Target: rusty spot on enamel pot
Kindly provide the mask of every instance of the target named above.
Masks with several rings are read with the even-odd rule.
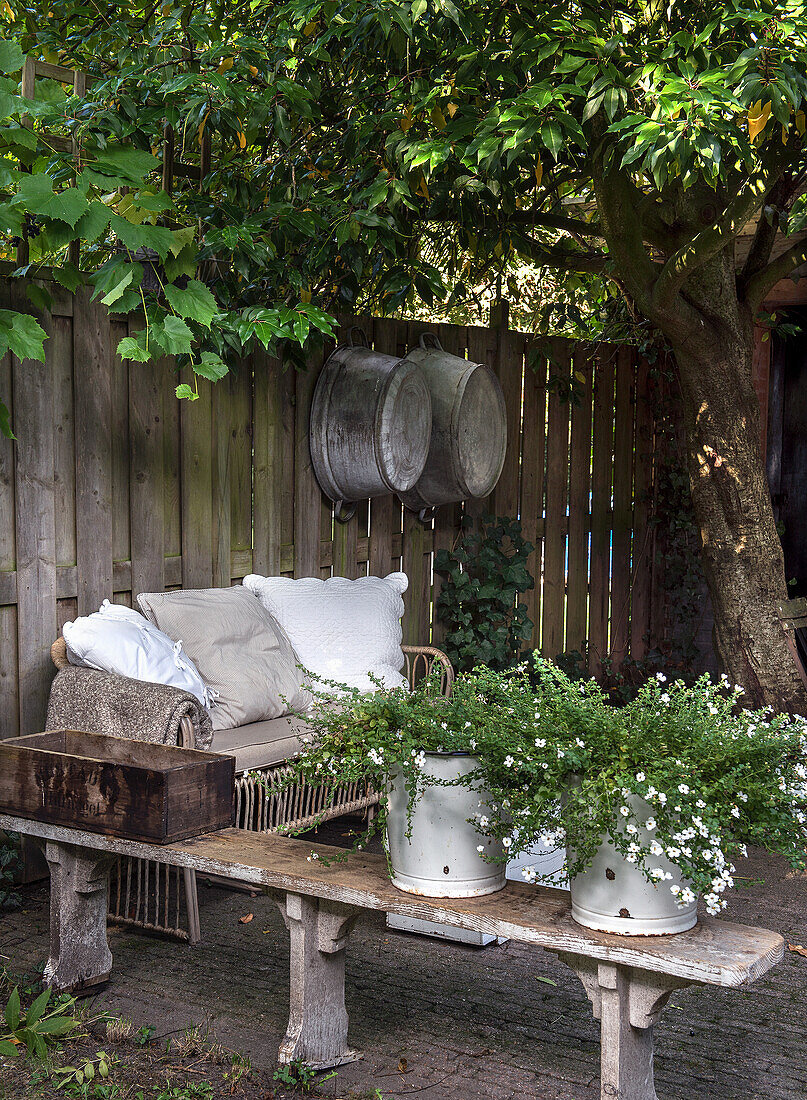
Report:
[[[615,878],[615,872],[611,868],[607,868],[605,872],[605,876],[609,881],[613,881]]]
[[[446,876],[450,873],[450,869],[448,865],[447,865],[443,867],[443,872]]]
[[[624,907],[619,910],[619,916],[623,918],[630,918],[631,914],[627,908]]]

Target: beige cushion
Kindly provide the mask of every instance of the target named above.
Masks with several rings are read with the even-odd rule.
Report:
[[[214,731],[272,719],[294,710],[304,710],[311,700],[303,687],[303,673],[297,667],[297,658],[285,632],[255,597],[239,585],[228,589],[182,590],[160,593],[142,593],[137,598],[144,615],[174,641],[182,641],[184,650],[194,663],[206,685],[219,695],[210,711]]]
[[[210,751],[236,757],[236,774],[280,764],[292,756],[302,747],[301,736],[310,731],[302,720],[295,717],[282,717],[225,730],[216,731]]]

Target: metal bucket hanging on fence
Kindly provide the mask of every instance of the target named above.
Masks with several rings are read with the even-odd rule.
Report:
[[[346,521],[354,512],[353,502],[384,494],[409,490],[419,480],[429,451],[432,414],[430,393],[417,363],[371,350],[361,329],[351,329],[350,344],[338,347],[326,362],[316,384],[311,411],[309,434],[310,453],[317,481],[325,494],[336,503],[336,519]],[[363,343],[358,345],[352,342],[354,332],[360,333]]]
[[[444,351],[435,335],[425,332],[420,338],[419,345],[409,352],[405,359],[421,368],[430,393],[432,406],[432,426],[429,453],[422,475],[412,489],[398,494],[404,505],[425,519],[435,506],[488,496],[498,481],[503,468],[507,443],[506,407],[500,383],[487,365],[473,362]]]

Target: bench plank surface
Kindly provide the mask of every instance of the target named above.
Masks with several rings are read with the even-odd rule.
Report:
[[[262,834],[233,828],[158,847],[152,845],[0,815],[0,829],[26,832],[48,839],[121,855],[158,858],[164,862],[289,893],[305,895],[353,907],[417,917],[616,964],[627,965],[696,982],[734,988],[755,980],[783,958],[783,937],[773,932],[703,916],[691,931],[667,937],[628,937],[591,931],[572,921],[568,891],[510,882],[496,894],[466,899],[436,899],[405,894],[391,885],[385,856],[362,852],[351,853],[345,862],[332,862],[346,850],[272,834]]]

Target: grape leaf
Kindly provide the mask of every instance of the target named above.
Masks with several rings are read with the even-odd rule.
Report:
[[[185,383],[176,386],[176,396],[180,399],[186,399],[192,401],[197,400],[200,396],[195,392],[192,387]]]
[[[194,372],[199,375],[212,381],[218,381],[227,374],[228,368],[222,359],[216,354],[212,352],[206,351],[201,353],[200,361],[194,365]]]
[[[0,400],[0,433],[7,438],[12,439],[17,439],[13,433],[11,425],[10,411],[4,403]],[[3,1053],[1,1044],[0,1046],[0,1054]]]
[[[87,209],[88,203],[81,191],[74,187],[69,187],[55,193],[53,187],[53,182],[49,176],[43,173],[36,173],[21,177],[18,186],[18,191],[12,202],[25,204],[26,209],[32,213],[60,220],[74,227]]]
[[[149,361],[150,357],[150,353],[133,337],[125,337],[119,343],[117,347],[117,353],[120,358],[126,360],[132,360],[143,363]]]
[[[165,259],[173,243],[173,233],[167,229],[146,224],[136,225],[119,215],[112,212],[110,216],[110,223],[117,236],[130,250],[135,251],[141,248],[150,248],[157,252],[161,260]]]
[[[151,330],[151,337],[167,354],[172,355],[190,352],[193,337],[191,331],[182,319],[168,314],[161,323],[155,323]]]
[[[87,242],[93,242],[99,238],[109,225],[111,212],[103,202],[96,201],[91,203],[78,222],[75,228],[77,233],[81,239]]]
[[[18,72],[22,67],[24,60],[24,55],[22,50],[17,42],[6,40],[0,40],[0,71],[5,74],[10,74]]]
[[[171,284],[165,287],[166,297],[173,309],[182,317],[196,321],[209,328],[213,318],[218,313],[218,306],[215,299],[210,291],[204,284],[197,280],[191,280],[184,289]]]
[[[83,277],[80,271],[75,265],[68,261],[61,266],[53,268],[53,276],[56,281],[72,293],[74,293],[78,287],[83,281]]]
[[[0,309],[0,351],[9,350],[22,360],[34,359],[44,363],[44,351],[43,344],[47,334],[31,315]]]

